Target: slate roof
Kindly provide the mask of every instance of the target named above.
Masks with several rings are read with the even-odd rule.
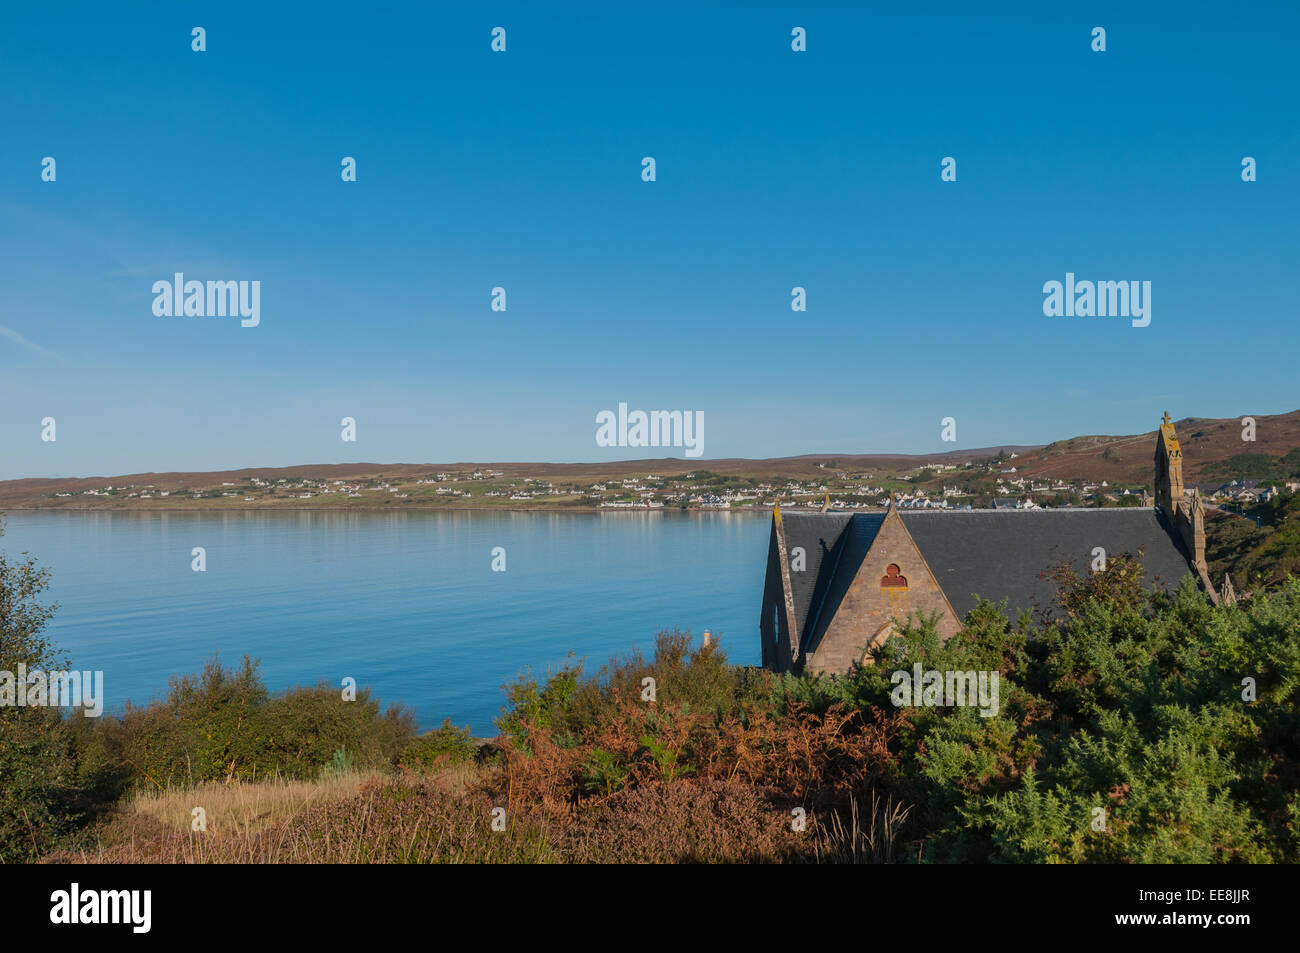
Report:
[[[853,515],[848,513],[800,514],[783,514],[782,520],[785,532],[787,552],[792,558],[795,547],[803,547],[806,553],[807,565],[805,572],[790,572],[794,601],[796,624],[802,637],[814,598],[814,593],[823,593],[834,566],[833,552],[844,529]]]
[[[1081,572],[1090,566],[1093,547],[1103,547],[1108,557],[1141,552],[1146,586],[1172,590],[1192,569],[1180,543],[1155,508],[1126,507],[1122,508],[1069,508],[1030,510],[1000,510],[918,511],[901,513],[903,521],[956,612],[963,615],[976,605],[975,594],[997,602],[1007,597],[1012,619],[1019,609],[1049,608],[1055,590],[1050,580],[1037,578],[1042,571],[1066,558]]]
[[[1081,572],[1091,564],[1093,547],[1103,547],[1109,557],[1141,551],[1146,585],[1172,590],[1191,569],[1180,540],[1169,530],[1163,516],[1153,508],[1126,507],[1019,510],[898,510],[904,524],[956,612],[962,617],[976,605],[976,594],[997,603],[1006,598],[1011,619],[1020,609],[1049,608],[1055,589],[1050,581],[1038,578],[1044,570],[1066,558]],[[806,551],[807,571],[790,574],[801,646],[815,645],[828,626],[876,537],[886,513],[783,513],[787,553],[800,546]]]

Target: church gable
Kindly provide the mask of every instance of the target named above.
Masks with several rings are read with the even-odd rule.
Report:
[[[892,632],[892,620],[906,621],[914,612],[940,613],[939,632],[945,639],[959,630],[961,623],[895,508],[883,516],[875,516],[877,524],[865,551],[861,553],[856,564],[837,575],[842,587],[833,582],[809,640],[805,666],[810,672],[841,672],[862,659],[866,648],[886,639]],[[866,522],[871,516],[862,513],[853,519]]]

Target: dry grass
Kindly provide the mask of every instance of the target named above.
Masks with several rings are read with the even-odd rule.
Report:
[[[913,807],[895,803],[891,794],[882,802],[874,789],[871,793],[871,810],[869,820],[864,826],[860,818],[858,798],[851,796],[848,823],[837,813],[830,813],[828,822],[819,828],[815,840],[814,858],[817,863],[840,864],[895,863],[900,830],[906,823]]]
[[[156,793],[142,792],[123,806],[126,811],[157,821],[161,829],[190,832],[194,807],[201,807],[205,811],[207,832],[220,834],[235,833],[250,834],[284,821],[310,808],[352,797],[372,775],[355,772],[326,774],[317,780],[307,781],[278,779],[253,783],[213,783]]]
[[[464,796],[475,790],[481,774],[481,768],[472,761],[458,764],[447,764],[427,774],[419,774],[407,772],[407,781],[419,780],[435,790],[457,797]]]
[[[260,797],[261,807],[293,808],[290,799],[315,796],[323,799],[281,818],[257,817],[261,829],[230,827],[198,833],[174,823],[177,806],[188,802],[184,799],[172,801],[166,810],[167,825],[156,815],[128,808],[99,826],[95,844],[84,849],[59,851],[46,857],[46,863],[230,863],[253,864],[312,863],[537,863],[558,860],[547,833],[523,817],[512,819],[504,831],[492,830],[491,801],[447,792],[444,783],[427,780],[371,778],[349,793],[342,783],[307,792],[285,793],[292,785],[279,785]],[[227,825],[237,824],[260,800],[249,790],[243,800],[230,803]]]

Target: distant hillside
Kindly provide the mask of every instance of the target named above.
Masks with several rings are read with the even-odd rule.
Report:
[[[167,472],[79,478],[27,479],[0,482],[0,510],[52,505],[56,494],[79,494],[108,485],[150,486],[158,492],[173,494],[245,483],[254,477],[264,480],[414,481],[440,471],[467,473],[477,470],[493,470],[502,484],[527,478],[577,485],[655,474],[665,478],[703,472],[723,477],[773,482],[828,480],[834,476],[880,482],[929,467],[1000,461],[1020,476],[1144,485],[1151,484],[1156,430],[1136,435],[1074,437],[1042,446],[1007,445],[924,454],[816,454],[782,458],[688,460],[669,458],[579,463],[468,463],[382,464],[378,463],[312,464],[275,468],[254,467],[218,472]],[[1300,473],[1300,414],[1299,410],[1285,414],[1256,416],[1256,441],[1242,442],[1241,417],[1221,419],[1185,418],[1175,422],[1184,453],[1185,482],[1224,482],[1241,477],[1282,481]],[[124,502],[77,496],[70,506],[113,506]],[[463,505],[451,500],[439,500],[450,505]]]
[[[1174,421],[1184,456],[1184,478],[1186,483],[1224,481],[1244,477],[1263,479],[1284,479],[1300,470],[1300,410],[1280,415],[1256,417],[1256,441],[1243,442],[1241,417],[1223,419],[1185,418]],[[1049,476],[1062,479],[1086,479],[1130,483],[1149,483],[1152,478],[1156,429],[1141,434],[1124,436],[1082,436],[1059,441],[1038,449],[1017,460],[1015,465],[1030,476]]]
[[[1207,514],[1207,556],[1211,578],[1217,580],[1229,573],[1239,593],[1276,586],[1291,576],[1300,576],[1300,494],[1287,493],[1248,510],[1251,519],[1218,510]]]

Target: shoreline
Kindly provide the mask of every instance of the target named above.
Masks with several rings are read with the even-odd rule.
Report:
[[[409,511],[432,512],[520,512],[543,513],[594,513],[617,512],[652,513],[702,513],[707,512],[761,514],[770,515],[773,507],[646,507],[536,506],[530,507],[508,506],[435,506],[415,504],[392,507],[370,505],[358,506],[307,506],[279,505],[263,507],[233,506],[214,507],[194,506],[179,507],[135,506],[41,506],[25,505],[0,507],[0,513],[74,511],[79,513],[96,512],[163,512],[167,513],[198,512],[210,513],[219,512],[317,511],[322,512],[394,512]],[[800,510],[805,507],[789,507]]]

